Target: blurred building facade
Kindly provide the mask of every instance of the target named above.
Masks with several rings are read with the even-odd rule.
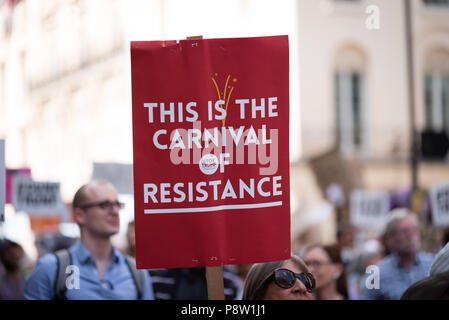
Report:
[[[411,188],[412,180],[410,165],[411,133],[407,65],[406,29],[404,1],[323,0],[319,1],[298,1],[299,41],[300,99],[301,155],[299,159],[292,159],[292,176],[306,176],[305,172],[310,172],[309,160],[333,150],[339,150],[341,155],[355,161],[353,174],[360,177],[351,177],[353,186],[374,190],[398,190]],[[428,188],[435,184],[449,181],[449,169],[447,156],[449,125],[449,84],[448,80],[449,52],[449,1],[411,0],[412,10],[416,129],[420,138],[420,153],[418,175],[418,187]],[[308,174],[308,179],[293,179],[294,194],[302,199],[311,199],[308,188],[312,179]],[[303,229],[298,222],[297,230]]]
[[[285,1],[253,0],[212,1],[140,0],[54,0],[50,1],[2,0],[0,10],[4,27],[0,35],[0,138],[6,139],[6,163],[9,168],[31,167],[34,180],[60,181],[63,198],[68,202],[78,186],[90,179],[93,162],[132,163],[131,98],[129,40],[183,39],[187,36],[202,34],[205,38],[255,36],[288,34],[290,43],[290,103],[292,227],[294,239],[313,224],[316,240],[334,241],[335,218],[332,207],[323,203],[323,194],[308,160],[336,148],[346,157],[358,160],[360,170],[359,185],[369,189],[393,189],[409,187],[411,182],[409,165],[410,131],[408,100],[404,10],[403,1],[379,0],[289,0]],[[449,129],[449,1],[411,0],[413,5],[415,73],[416,126],[420,132],[427,130],[437,134]],[[447,160],[444,155],[420,162],[419,183],[424,187],[449,180]],[[367,10],[372,5],[378,8],[379,28],[369,29],[365,23],[376,12]]]
[[[404,2],[383,0],[373,1],[305,1],[299,1],[300,59],[300,89],[302,156],[306,157],[323,152],[335,146],[346,155],[359,158],[366,163],[364,176],[367,186],[380,188],[405,186],[410,184],[407,166],[410,153],[410,129],[407,78],[407,62]],[[449,1],[412,0],[413,18],[416,124],[419,134],[427,130],[437,133],[449,131],[449,88],[448,76],[449,54]],[[420,181],[426,187],[438,180],[447,179],[445,154],[434,157],[426,153],[423,160],[438,160],[431,163],[422,161]],[[364,25],[370,15],[368,9],[372,4],[379,9],[379,29],[370,29]],[[395,178],[391,177],[391,169],[398,173]]]
[[[0,8],[1,17],[8,23],[0,34],[0,70],[1,74],[0,117],[7,120],[0,125],[0,137],[7,139],[6,162],[8,167],[32,167],[33,179],[61,181],[63,197],[67,202],[79,186],[90,178],[92,171],[92,162],[132,163],[131,95],[129,42],[134,40],[184,39],[190,35],[202,34],[205,38],[259,35],[286,34],[293,29],[296,10],[288,14],[290,8],[295,6],[295,1],[291,0],[276,6],[271,1],[193,1],[189,3],[176,0],[136,0],[131,3],[125,0],[58,0],[39,3],[27,0],[16,1],[2,0]],[[264,23],[272,13],[279,17],[270,24]],[[290,45],[294,44],[297,37],[293,37]]]
[[[130,162],[132,153],[130,123],[131,123],[129,90],[123,90],[128,87],[125,38],[118,1],[45,1],[41,3],[23,0],[16,5],[12,13],[12,30],[4,33],[1,42],[1,58],[2,88],[1,118],[9,121],[2,123],[0,135],[5,136],[8,146],[6,161],[9,167],[31,167],[34,180],[61,181],[65,200],[69,200],[69,193],[73,194],[77,187],[89,178],[92,158],[101,161],[108,159],[119,162]],[[3,5],[2,10],[12,10]]]

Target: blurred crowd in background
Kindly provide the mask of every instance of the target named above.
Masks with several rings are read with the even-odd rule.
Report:
[[[184,39],[188,36],[201,35],[205,38],[258,36],[288,34],[290,54],[290,138],[291,224],[292,252],[303,258],[316,279],[315,299],[398,299],[411,284],[430,276],[430,265],[438,256],[449,240],[448,158],[449,142],[449,0],[288,0],[284,1],[258,0],[203,1],[163,0],[97,0],[66,0],[50,1],[0,0],[0,140],[5,140],[5,163],[7,174],[5,221],[0,223],[0,299],[21,299],[26,278],[32,271],[39,257],[73,245],[80,238],[71,213],[71,200],[77,187],[92,179],[107,179],[116,186],[120,199],[127,206],[121,212],[121,228],[114,245],[134,257],[133,214],[131,99],[129,42],[139,40]],[[204,299],[207,295],[203,269],[151,270],[156,299]],[[57,215],[13,203],[13,177],[21,176],[47,191],[53,189]],[[250,265],[224,266],[225,296],[229,299],[240,299]],[[391,223],[394,211],[406,207],[414,218],[404,226]],[[406,272],[393,267],[403,255]],[[376,289],[375,266],[379,265],[380,289]],[[381,290],[390,285],[390,296]],[[444,273],[443,267],[433,272]]]
[[[440,250],[439,266],[434,266],[433,273],[447,273],[449,269],[449,231],[445,232],[433,251],[429,252],[422,251],[420,228],[416,215],[405,208],[393,209],[388,223],[378,236],[367,240],[358,246],[354,246],[354,227],[341,227],[337,242],[328,244],[318,243],[302,246],[296,255],[302,258],[316,280],[316,287],[313,298],[320,300],[400,299],[402,295],[410,286],[430,276],[431,266]],[[205,268],[150,269],[155,299],[175,300],[208,299]],[[0,299],[24,299],[24,288],[25,280],[33,269],[35,262],[28,257],[19,243],[6,239],[0,239]],[[241,299],[245,280],[252,264],[224,266],[223,275],[226,299]],[[60,249],[69,248],[80,239],[67,237],[60,234],[48,234],[37,238],[35,244],[40,257],[48,253],[53,253]],[[135,246],[134,221],[127,224],[126,246],[121,249],[124,254],[135,256]],[[420,299],[439,299],[449,292],[439,290],[419,296]],[[375,276],[372,272],[374,265],[384,269],[392,258],[396,262],[389,267],[397,270],[380,271]],[[449,288],[449,283],[443,281],[445,288]],[[423,261],[421,255],[426,256]],[[407,265],[407,259],[411,259]]]

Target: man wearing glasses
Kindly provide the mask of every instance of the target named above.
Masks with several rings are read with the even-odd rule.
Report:
[[[90,300],[105,299],[109,300],[122,299],[130,300],[139,299],[149,300],[154,298],[150,276],[143,270],[135,271],[135,262],[126,257],[111,245],[111,237],[119,232],[119,211],[124,205],[118,201],[118,194],[114,186],[106,181],[95,180],[81,187],[76,193],[73,200],[73,210],[74,218],[80,229],[80,240],[68,250],[68,258],[70,263],[65,269],[66,275],[61,276],[61,260],[54,254],[47,254],[40,259],[25,285],[25,298],[42,300],[57,299],[77,299]]]
[[[433,259],[433,255],[420,250],[421,241],[417,216],[404,207],[392,210],[387,225],[386,223],[384,234],[389,234],[391,237],[391,253],[378,263],[379,273],[379,288],[369,288],[366,284],[366,277],[362,281],[361,296],[363,300],[399,300],[404,292],[413,284],[428,276],[429,270]]]

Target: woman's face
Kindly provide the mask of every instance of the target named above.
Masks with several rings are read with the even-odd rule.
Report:
[[[304,261],[312,274],[313,274],[316,280],[316,288],[319,289],[324,287],[328,285],[331,281],[336,281],[342,272],[340,264],[333,263],[325,250],[320,247],[314,247],[308,250],[304,256]]]
[[[280,287],[273,281],[270,282],[266,291],[263,297],[264,300],[309,300],[313,299],[312,294],[308,292],[304,284],[297,278],[293,287],[286,289]],[[303,272],[295,263],[290,260],[287,261],[280,267],[288,269],[296,273],[301,273]]]

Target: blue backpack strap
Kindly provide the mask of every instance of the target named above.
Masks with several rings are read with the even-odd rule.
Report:
[[[69,253],[68,249],[63,249],[55,252],[54,254],[57,260],[57,269],[55,285],[55,291],[54,300],[66,300],[65,292],[67,291],[66,281],[68,274],[66,274],[66,270],[68,266],[72,264],[71,259],[70,253]]]
[[[136,265],[135,259],[127,255],[125,255],[125,260],[132,275],[137,291],[138,296],[138,300],[142,300],[143,284],[143,278],[142,274],[140,270],[137,270]]]

